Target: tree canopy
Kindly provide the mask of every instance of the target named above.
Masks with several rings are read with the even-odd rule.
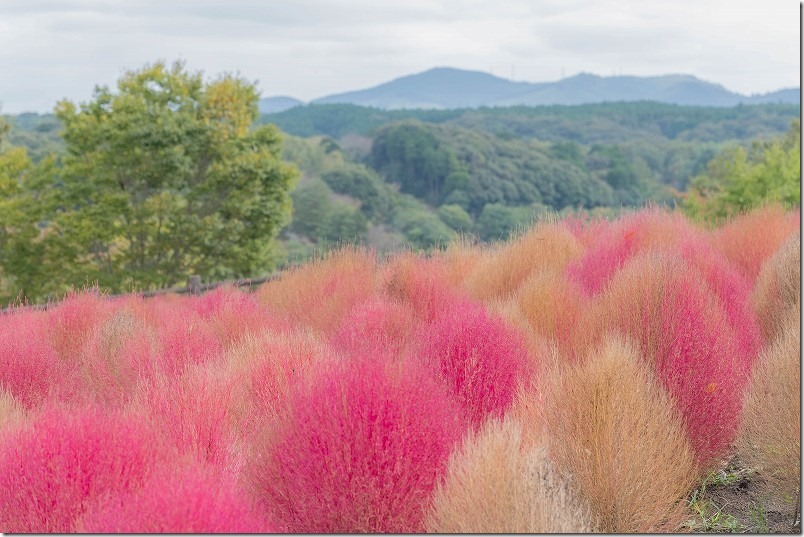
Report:
[[[794,119],[787,134],[767,141],[757,141],[747,150],[739,146],[728,147],[710,161],[705,172],[692,179],[689,192],[684,200],[683,206],[688,215],[709,220],[718,220],[734,214],[747,211],[765,203],[778,202],[787,208],[800,206],[801,195],[800,154],[801,133],[799,121]]]
[[[47,180],[38,185],[43,191],[36,201],[30,195],[21,201],[31,210],[41,213],[42,231],[34,238],[39,263],[49,282],[41,281],[33,288],[23,284],[26,278],[7,263],[3,265],[26,295],[62,291],[66,286],[95,282],[112,290],[171,287],[195,273],[211,279],[252,275],[270,270],[273,262],[273,239],[290,215],[289,191],[298,174],[293,167],[282,162],[280,133],[272,126],[251,127],[257,116],[258,93],[253,83],[227,74],[205,83],[200,72],[188,72],[182,63],[157,63],[124,74],[118,82],[116,92],[97,86],[92,101],[78,105],[65,100],[56,106],[56,115],[61,122],[66,150],[56,166],[51,160]],[[15,187],[24,195],[25,187],[18,176]]]

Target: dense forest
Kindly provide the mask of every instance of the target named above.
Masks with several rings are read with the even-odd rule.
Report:
[[[709,177],[708,166],[718,155],[741,148],[760,161],[763,144],[795,136],[799,106],[775,104],[727,108],[689,107],[642,102],[570,106],[387,111],[350,105],[310,105],[260,117],[259,123],[273,123],[286,133],[284,159],[297,164],[303,176],[294,194],[294,222],[281,233],[293,255],[305,255],[325,241],[359,239],[382,251],[405,245],[428,248],[446,242],[459,234],[470,234],[483,241],[503,238],[545,213],[583,210],[601,214],[617,214],[621,209],[651,202],[668,206],[687,205],[692,179]],[[316,228],[297,223],[314,221]],[[699,210],[696,214],[703,218],[709,214]],[[788,150],[791,159],[799,152]]]
[[[799,203],[798,171],[799,105],[769,104],[731,107],[688,107],[646,102],[567,106],[387,111],[350,105],[310,105],[258,116],[253,128],[273,124],[282,132],[282,158],[300,171],[300,178],[291,189],[292,215],[278,234],[278,249],[272,254],[279,265],[296,262],[344,242],[360,242],[383,252],[409,247],[426,249],[445,245],[463,234],[482,241],[503,239],[544,214],[582,211],[608,215],[649,203],[684,207],[691,216],[703,219],[726,216],[731,205],[746,209],[769,189],[752,193],[726,194],[723,186],[734,177],[761,177],[766,169],[785,185],[770,196],[791,206]],[[24,147],[34,164],[68,152],[63,139],[63,123],[53,114],[4,116],[10,127],[6,145]],[[744,173],[723,169],[722,159],[741,161]],[[720,195],[720,209],[707,208],[705,201]],[[750,200],[744,203],[725,200],[730,196]],[[784,163],[764,162],[766,154]],[[790,177],[779,177],[779,169],[788,169]]]

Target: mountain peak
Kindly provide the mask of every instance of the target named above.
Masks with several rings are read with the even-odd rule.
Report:
[[[674,74],[648,77],[628,76],[613,76],[607,77],[585,72],[554,82],[533,83],[512,81],[485,72],[438,66],[422,72],[401,77],[371,88],[328,96],[311,101],[316,104],[329,104],[342,103],[386,109],[439,109],[472,108],[487,106],[515,106],[570,105],[605,102],[627,101],[650,101],[693,106],[733,106],[740,103],[775,101],[799,103],[798,94],[790,91],[773,92],[766,95],[748,97],[730,91],[718,84],[714,84],[687,74]]]

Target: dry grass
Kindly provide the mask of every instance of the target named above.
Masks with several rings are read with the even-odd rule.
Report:
[[[639,356],[635,345],[614,337],[606,339],[599,349],[592,352],[584,364],[556,370],[545,386],[545,406],[544,415],[550,453],[563,473],[571,475],[591,505],[597,524],[601,531],[618,533],[676,531],[687,517],[685,498],[694,485],[697,472],[692,448],[684,433],[680,417]]]
[[[255,293],[258,302],[273,309],[293,322],[302,323],[319,331],[330,333],[336,328],[343,315],[354,305],[375,295],[377,288],[377,267],[374,255],[351,247],[345,247],[330,254],[323,259],[283,273],[279,279],[267,282],[259,287]]]
[[[592,531],[588,509],[568,486],[558,478],[543,448],[523,452],[521,442],[521,426],[514,420],[489,420],[477,433],[469,435],[460,447],[451,454],[446,481],[436,490],[432,510],[427,519],[427,531],[437,533],[579,533]]]
[[[778,495],[789,503],[800,488],[800,463],[801,413],[800,405],[801,387],[800,382],[801,338],[800,312],[789,310],[777,338],[761,355],[754,368],[752,380],[745,397],[740,434],[738,438],[738,451],[744,463],[759,470],[759,474],[768,491]]]
[[[778,333],[784,328],[784,320],[790,308],[795,308],[800,314],[801,271],[800,231],[788,238],[774,255],[764,263],[758,277],[752,298],[752,302],[764,334],[768,342],[773,341]]]
[[[489,253],[476,263],[474,269],[466,279],[465,286],[471,296],[482,301],[498,298],[507,298],[514,294],[523,282],[534,272],[549,271],[562,272],[569,262],[581,256],[583,251],[582,245],[570,231],[560,224],[546,222],[538,224],[522,235],[509,241],[496,250]]]

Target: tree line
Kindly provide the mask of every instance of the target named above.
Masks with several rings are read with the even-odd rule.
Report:
[[[616,103],[562,107],[390,112],[346,105],[313,105],[267,116],[258,116],[255,84],[229,74],[207,81],[181,64],[156,63],[123,75],[114,90],[100,86],[88,103],[59,102],[53,115],[21,114],[0,124],[0,294],[4,302],[20,295],[38,301],[93,282],[114,292],[171,287],[197,273],[206,281],[263,276],[277,266],[301,261],[316,252],[344,242],[360,242],[381,252],[407,247],[426,249],[441,246],[465,234],[484,241],[503,239],[542,215],[583,211],[606,215],[649,202],[678,206],[701,221],[720,219],[772,199],[791,207],[800,204],[800,125],[791,119],[798,106],[763,105],[722,108],[683,107],[653,103]]]

